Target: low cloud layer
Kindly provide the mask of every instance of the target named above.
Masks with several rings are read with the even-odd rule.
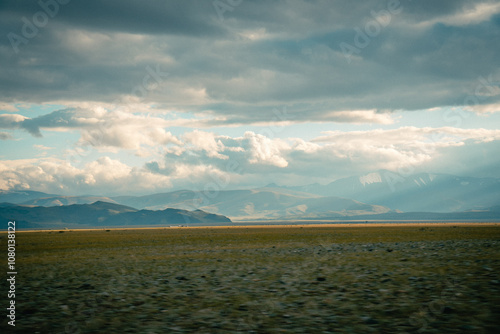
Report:
[[[479,129],[462,129],[453,127],[423,128],[408,126],[385,130],[381,129],[361,131],[329,131],[311,140],[296,138],[281,139],[247,130],[242,137],[234,137],[201,130],[187,131],[179,136],[168,135],[160,126],[156,131],[152,124],[156,119],[132,118],[126,127],[130,127],[129,138],[126,133],[116,134],[120,127],[101,128],[100,136],[90,137],[93,133],[88,129],[91,118],[81,118],[81,111],[72,111],[73,119],[55,123],[60,131],[77,128],[81,135],[75,150],[65,154],[65,160],[56,159],[50,147],[39,145],[37,149],[45,152],[41,158],[23,160],[3,161],[0,176],[2,189],[32,189],[69,193],[93,190],[116,194],[129,189],[139,192],[170,190],[182,188],[199,189],[214,180],[229,180],[225,187],[238,187],[259,186],[276,181],[295,185],[316,182],[325,183],[347,175],[361,174],[380,169],[399,170],[419,172],[429,170],[439,172],[468,174],[480,168],[494,170],[499,157],[491,156],[476,159],[478,152],[488,152],[496,150],[500,144],[500,130]],[[150,160],[141,167],[131,167],[109,156],[107,152],[114,152],[125,149],[138,156],[145,156]],[[102,157],[75,165],[73,158],[86,159],[88,149],[102,149]],[[150,154],[144,154],[147,149],[163,147],[161,151],[151,150]],[[149,132],[139,133],[146,122]]]

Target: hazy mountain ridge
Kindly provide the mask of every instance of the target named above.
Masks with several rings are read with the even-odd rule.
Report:
[[[305,191],[324,196],[340,196],[371,204],[385,206],[395,210],[399,210],[407,212],[458,212],[475,209],[487,208],[500,203],[500,179],[492,178],[484,178],[462,177],[447,174],[425,173],[414,174],[406,176],[385,170],[381,170],[372,173],[340,179],[325,185],[316,184],[286,188],[294,190]]]
[[[156,210],[163,210],[169,208],[188,210],[201,210],[226,216],[239,220],[270,219],[295,219],[318,218],[326,216],[336,216],[340,217],[364,214],[368,215],[389,212],[390,209],[380,206],[367,204],[357,201],[334,196],[326,197],[314,194],[287,189],[266,187],[257,189],[243,190],[232,190],[220,191],[213,195],[202,192],[185,190],[141,196],[98,197],[94,196],[54,196],[48,197],[38,193],[40,197],[19,204],[26,205],[59,206],[69,198],[72,202],[85,203],[90,203],[93,199],[98,198],[105,202],[117,203],[139,209]]]
[[[338,217],[362,214],[373,214],[391,211],[390,209],[358,202],[349,199],[337,197],[325,197],[313,194],[286,189],[264,187],[250,190],[234,190],[220,191],[211,199],[202,192],[190,191],[180,191],[169,193],[148,195],[139,197],[112,198],[116,201],[126,205],[135,205],[140,208],[144,207],[150,209],[161,209],[165,207],[174,207],[184,209],[200,209],[210,212],[219,213],[237,220],[270,219],[303,219],[309,217],[319,217],[327,215],[338,215]]]
[[[26,190],[0,190],[0,203],[7,203],[20,204],[26,202],[43,198],[56,197],[61,197],[54,194],[48,194],[43,192]]]
[[[90,204],[98,201],[111,203],[118,204],[117,202],[108,197],[98,196],[54,196],[52,197],[46,197],[35,199],[21,203],[25,205],[42,206],[46,207],[55,206],[69,205],[78,204]]]
[[[0,191],[0,203],[8,203],[32,206],[42,206],[46,207],[79,204],[90,204],[98,201],[119,204],[109,197],[103,196],[82,195],[80,196],[69,196],[53,194],[49,194],[37,191],[32,191],[28,190],[22,191],[10,190],[12,191]]]
[[[500,221],[500,206],[495,206],[490,208],[486,208],[482,210],[474,210],[459,212],[442,213],[438,212],[392,212],[370,215],[363,215],[340,218],[343,220],[360,220],[393,221],[491,221]],[[323,220],[339,220],[339,217],[332,216],[321,218]]]
[[[377,172],[336,180],[326,185],[314,184],[297,187],[286,187],[270,184],[262,188],[242,190],[224,190],[207,193],[199,191],[184,190],[140,196],[119,196],[113,197],[91,196],[60,196],[28,191],[0,192],[0,202],[17,201],[17,204],[50,206],[59,205],[93,203],[96,199],[101,201],[124,205],[141,210],[163,210],[170,208],[193,211],[199,209],[211,213],[223,215],[235,220],[266,220],[341,219],[348,217],[358,217],[362,219],[421,219],[417,217],[466,217],[498,217],[497,211],[490,208],[500,204],[500,179],[461,177],[444,174],[421,173],[404,177],[389,171],[382,170]],[[435,215],[431,213],[451,213],[458,215]]]
[[[0,204],[0,218],[4,221],[16,221],[19,228],[45,228],[76,227],[83,228],[113,226],[139,226],[162,225],[180,225],[226,223],[231,223],[230,219],[224,216],[208,213],[200,210],[190,211],[170,208],[161,211],[141,210],[126,206],[112,203],[98,201],[91,204],[78,204],[48,207],[36,206],[28,206],[6,203]]]

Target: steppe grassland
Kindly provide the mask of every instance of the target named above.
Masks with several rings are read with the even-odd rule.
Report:
[[[168,228],[160,229],[18,232],[19,325],[33,332],[70,333],[91,333],[107,329],[113,332],[175,332],[228,333],[241,331],[307,333],[342,331],[427,332],[449,330],[460,326],[479,332],[495,332],[499,317],[500,225],[429,225],[410,226],[325,226],[198,228]]]

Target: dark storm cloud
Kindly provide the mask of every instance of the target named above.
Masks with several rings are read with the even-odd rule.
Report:
[[[0,13],[0,24],[3,34],[0,44],[0,100],[41,102],[58,100],[114,102],[124,95],[136,95],[147,73],[146,68],[158,66],[169,76],[160,85],[136,97],[143,103],[155,103],[166,109],[206,113],[215,117],[217,124],[273,121],[272,108],[288,105],[289,121],[354,121],[344,111],[374,110],[378,113],[399,109],[412,110],[450,105],[462,105],[475,91],[483,78],[500,81],[500,34],[499,15],[487,15],[494,10],[499,11],[494,1],[325,1],[235,1],[230,9],[219,14],[211,1],[74,1],[59,7],[59,12],[15,53],[7,36],[10,31],[21,35],[24,16],[30,20],[41,8],[36,2],[4,1]],[[356,44],[358,31],[365,31],[378,14],[390,12],[389,8],[398,8],[390,15],[388,25],[379,25],[379,31],[368,38],[366,45]],[[498,103],[499,95],[475,95],[476,104]],[[348,60],[340,47],[343,42],[359,50]]]
[[[201,36],[219,34],[223,31],[210,21],[214,20],[206,15],[215,14],[211,3],[206,1],[171,1],[153,0],[145,1],[123,0],[87,0],[83,1],[73,0],[65,0],[55,8],[54,1],[49,0],[33,1],[4,0],[0,8],[3,12],[2,18],[8,18],[13,27],[21,29],[23,16],[31,20],[34,14],[46,8],[55,13],[54,19],[67,26],[78,27],[88,30],[124,32],[146,34],[173,34]],[[48,5],[42,7],[39,2]]]

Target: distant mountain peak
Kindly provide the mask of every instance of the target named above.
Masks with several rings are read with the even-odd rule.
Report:
[[[364,184],[362,185],[365,186],[366,186],[366,184],[378,183],[382,183],[382,177],[380,173],[376,172],[373,172],[366,175],[360,176],[359,179],[360,183]]]

